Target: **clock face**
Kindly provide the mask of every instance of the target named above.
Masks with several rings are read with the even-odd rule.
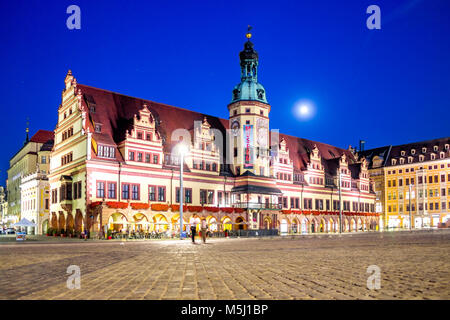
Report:
[[[239,130],[240,126],[239,121],[235,120],[231,125],[231,129],[233,136],[237,136],[239,134]]]

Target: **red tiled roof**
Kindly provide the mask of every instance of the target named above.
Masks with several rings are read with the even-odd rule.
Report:
[[[49,141],[54,139],[54,132],[52,131],[42,130],[38,130],[32,137],[30,140],[32,142],[41,143],[45,143]]]
[[[77,88],[80,89],[84,96],[84,104],[86,101],[95,102],[95,112],[89,112],[90,120],[96,123],[100,123],[102,127],[101,133],[94,133],[93,137],[98,142],[115,145],[125,139],[126,130],[130,129],[132,125],[134,114],[135,116],[145,103],[155,118],[156,122],[160,124],[157,128],[163,140],[165,152],[170,152],[172,147],[171,138],[171,134],[177,129],[184,129],[192,131],[194,127],[194,121],[203,121],[205,116],[212,128],[219,129],[225,138],[225,130],[229,128],[229,120],[208,115],[177,107],[138,98],[132,97],[109,91],[80,84],[77,84]],[[327,144],[282,134],[280,134],[280,140],[284,138],[290,151],[291,158],[294,162],[294,169],[301,170],[305,168],[309,158],[308,154],[316,144],[324,161],[339,158],[344,152],[352,164],[354,157],[350,151],[332,146]],[[91,122],[91,131],[94,132],[93,124]],[[121,160],[120,155],[116,159]],[[224,148],[225,153],[227,148]]]

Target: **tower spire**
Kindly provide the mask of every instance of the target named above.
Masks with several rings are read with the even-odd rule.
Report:
[[[258,81],[258,69],[259,59],[257,51],[254,48],[254,44],[250,40],[252,37],[252,26],[248,25],[246,36],[247,40],[244,44],[244,49],[239,53],[241,72],[241,81],[233,90],[231,103],[238,101],[247,101],[251,100],[268,104],[264,88]]]
[[[252,28],[249,24],[248,26],[248,30],[246,34],[246,36],[248,40],[249,41],[251,40],[249,39],[253,36],[252,35],[250,32]]]
[[[24,144],[27,144],[29,141],[29,117],[27,117],[26,126],[26,139]]]

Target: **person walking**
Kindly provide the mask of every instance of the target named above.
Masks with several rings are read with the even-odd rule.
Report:
[[[190,228],[191,232],[192,243],[195,243],[196,226],[194,223],[193,223],[192,223]]]
[[[201,227],[202,237],[203,243],[206,243],[206,238],[207,226],[208,228],[206,221],[206,219],[203,219],[201,222]]]

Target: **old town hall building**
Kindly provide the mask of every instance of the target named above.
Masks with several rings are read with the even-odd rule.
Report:
[[[78,83],[71,71],[67,73],[55,132],[54,145],[51,156],[49,180],[51,196],[50,211],[45,222],[46,226],[65,232],[78,232],[87,229],[94,233],[104,228],[111,230],[139,229],[174,232],[179,231],[179,212],[180,163],[177,147],[181,142],[189,147],[183,163],[184,196],[184,225],[206,219],[211,231],[230,229],[277,229],[284,233],[339,232],[339,211],[341,207],[343,231],[378,230],[379,218],[374,209],[375,198],[365,159],[357,160],[351,151],[316,142],[271,131],[269,124],[271,108],[264,88],[258,81],[258,55],[248,33],[248,40],[240,54],[241,80],[232,92],[232,99],[228,106],[229,118],[225,119],[159,103],[132,97]]]

